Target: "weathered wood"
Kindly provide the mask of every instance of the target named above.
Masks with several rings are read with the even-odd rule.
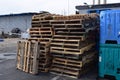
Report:
[[[23,69],[24,63],[24,55],[25,47],[25,43],[21,41],[17,41],[19,42],[16,44],[18,44],[17,53],[17,63],[16,67],[21,70]]]

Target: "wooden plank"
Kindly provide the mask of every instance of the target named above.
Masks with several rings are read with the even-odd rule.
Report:
[[[73,78],[78,79],[78,76],[71,75],[65,74],[61,73],[63,72],[55,71],[51,70],[50,73],[53,74],[61,76],[64,76]]]
[[[62,39],[75,40],[75,39],[78,40],[85,40],[85,36],[74,36],[66,35],[68,36],[60,35],[55,35],[54,34],[53,39]]]
[[[49,38],[29,38],[28,41],[37,41],[40,42],[38,41],[43,42],[51,42],[51,39]]]
[[[24,60],[24,64],[23,71],[25,71],[26,73],[27,65],[26,67],[27,63],[27,58],[28,46],[28,42],[26,40],[25,45],[25,49]]]
[[[27,45],[28,51],[25,53],[27,53],[26,58],[27,56],[26,64],[27,62],[26,66],[26,68],[25,72],[29,72],[29,66],[30,60],[30,56],[31,44],[32,43],[28,42],[28,47]]]
[[[51,31],[30,31],[30,33],[29,31],[30,35],[37,35],[35,36],[40,35],[52,35],[54,33]]]
[[[56,72],[54,71],[59,72],[60,72],[64,74],[67,73],[65,74],[70,74],[76,76],[80,75],[79,74],[79,72],[77,71],[71,71],[63,69],[57,68],[53,68],[49,71]]]
[[[30,35],[31,38],[47,38],[51,39],[52,37],[52,35],[48,35],[47,33],[47,35],[45,34],[43,35]]]
[[[83,19],[74,19],[70,20],[65,20],[65,24],[78,24],[76,23],[80,24],[84,24],[85,22],[85,20]]]
[[[51,20],[50,22],[52,25],[57,24],[64,24],[66,22],[63,20]]]
[[[17,44],[18,44],[17,53],[17,63],[16,68],[21,69],[19,70],[23,70],[24,62],[24,55],[25,47],[25,43],[21,41],[18,41]]]
[[[34,55],[33,60],[33,64],[30,66],[32,66],[32,70],[30,70],[30,73],[34,74],[38,74],[38,62],[39,54],[39,50],[40,44],[37,42],[33,43],[35,44],[33,51],[34,52],[33,57]]]

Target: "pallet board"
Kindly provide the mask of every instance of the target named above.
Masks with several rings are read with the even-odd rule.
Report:
[[[74,52],[75,55],[79,54],[77,55],[81,54],[85,53],[84,52],[89,50],[96,45],[93,43],[91,44],[90,44],[80,49],[74,49],[68,48],[56,47],[52,47],[51,46],[50,51],[54,53],[54,52],[59,54],[63,53],[64,54],[73,54]]]
[[[63,39],[72,40],[76,39],[77,40],[85,40],[85,36],[77,36],[65,35],[55,35],[54,34],[53,39]]]
[[[21,70],[23,69],[24,63],[24,58],[25,46],[25,42],[18,41],[17,45],[18,43],[17,54],[17,63],[16,67]]]
[[[29,38],[28,41],[32,41],[45,42],[51,42],[51,39],[49,38]]]

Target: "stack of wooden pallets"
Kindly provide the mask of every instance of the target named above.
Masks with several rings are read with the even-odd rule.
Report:
[[[29,31],[30,35],[30,38],[26,41],[22,41],[18,42],[18,47],[17,62],[17,68],[21,70],[32,74],[36,74],[40,72],[48,72],[49,69],[51,65],[52,61],[52,57],[50,53],[50,43],[53,33],[53,31],[51,25],[49,23],[49,19],[52,19],[51,15],[52,16],[54,15],[50,14],[47,13],[47,14],[34,15],[32,18],[32,26]],[[39,44],[38,48],[37,45],[35,45],[37,46],[33,45],[37,43],[39,43]],[[38,50],[37,52],[35,51]]]
[[[50,51],[53,56],[53,61],[50,72],[56,74],[61,74],[63,75],[72,77],[77,78],[81,75],[88,71],[94,62],[96,55],[97,52],[95,48],[96,43],[95,42],[96,40],[95,36],[95,32],[94,32],[97,26],[97,15],[93,15],[94,14],[90,15],[82,15],[68,16],[64,16],[55,18],[56,20],[51,21],[52,27],[53,25],[54,33],[52,41],[51,39],[51,44]]]
[[[96,14],[92,14],[80,15],[81,14],[76,15],[64,16],[52,14],[45,14],[43,15],[34,15],[32,18],[32,26],[29,31],[30,35],[30,38],[25,42],[19,42],[18,45],[17,64],[17,68],[29,73],[36,74],[39,72],[47,72],[50,70],[51,73],[63,75],[71,77],[77,78],[81,75],[87,72],[93,65],[96,58],[96,55],[97,53],[95,45],[96,45],[96,29],[98,26],[98,17]]]
[[[51,17],[54,15],[50,14],[46,14],[48,15],[42,15],[44,16],[38,15],[36,15],[32,17],[32,28],[30,28],[29,33],[30,33],[30,37],[29,41],[36,41],[40,42],[40,50],[39,48],[40,52],[39,59],[38,70],[41,72],[48,72],[52,62],[52,57],[50,53],[50,42],[53,35],[53,31],[52,26],[50,23],[50,20],[54,18]]]

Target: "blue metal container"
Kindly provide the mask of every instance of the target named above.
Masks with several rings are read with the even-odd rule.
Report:
[[[108,76],[111,77],[111,76],[115,78],[117,79],[115,80],[120,80],[120,45],[116,44],[102,44],[100,45],[99,58],[99,77],[104,77]]]
[[[107,11],[102,11],[100,14],[100,43],[103,44],[107,43],[108,42],[113,42],[117,44],[120,44],[120,10],[109,10]]]
[[[94,10],[89,10],[86,12],[90,14],[91,13],[95,13],[100,14],[101,11],[105,11],[110,10],[112,9],[98,9]]]

